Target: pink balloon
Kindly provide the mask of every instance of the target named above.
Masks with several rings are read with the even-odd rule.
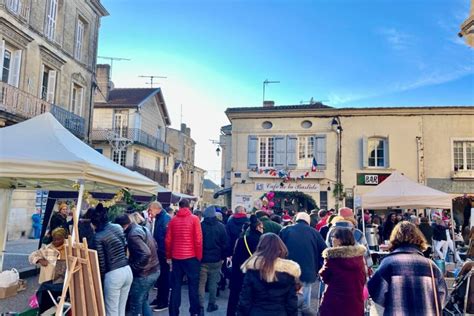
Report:
[[[268,204],[269,208],[273,208],[275,205],[276,204],[272,201],[271,200]]]
[[[268,200],[272,200],[274,198],[275,194],[274,192],[270,192],[266,195],[268,199]]]

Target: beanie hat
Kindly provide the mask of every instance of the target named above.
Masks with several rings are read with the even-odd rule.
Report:
[[[208,207],[207,207],[203,213],[203,217],[205,218],[209,218],[216,217],[216,211],[214,206],[210,206]]]
[[[354,217],[354,214],[351,208],[345,207],[343,207],[339,209],[339,214],[337,215],[344,217],[344,218],[349,217]]]
[[[285,222],[290,222],[292,220],[291,216],[290,216],[287,214],[286,214],[282,216],[282,221]]]
[[[296,221],[300,220],[304,220],[307,224],[311,224],[309,223],[311,222],[310,215],[305,212],[301,212],[297,213],[296,217]]]

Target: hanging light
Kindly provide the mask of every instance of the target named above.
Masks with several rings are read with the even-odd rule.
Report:
[[[216,152],[217,156],[219,156],[221,151],[220,147],[217,147]]]

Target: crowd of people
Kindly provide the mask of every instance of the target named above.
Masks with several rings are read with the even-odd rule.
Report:
[[[390,252],[375,271],[366,238],[360,229],[352,208],[343,207],[337,211],[300,212],[283,219],[265,211],[249,212],[242,206],[237,206],[232,213],[222,212],[211,206],[202,211],[193,212],[187,199],[179,201],[179,209],[175,212],[163,208],[159,202],[151,202],[146,211],[120,215],[111,223],[106,208],[99,204],[84,214],[79,234],[89,240],[92,248],[97,250],[107,315],[153,315],[153,311],[168,311],[171,316],[180,315],[182,281],[187,283],[189,299],[189,314],[202,315],[226,308],[228,315],[318,315],[363,315],[368,297],[384,308],[384,315],[440,315],[447,298],[447,289],[443,274],[433,261],[424,257],[432,239],[446,241],[447,230],[441,218],[431,226],[422,219],[418,222],[389,213],[381,231],[381,238],[388,241]],[[51,236],[52,241],[30,256],[30,261],[41,266],[39,295],[46,289],[58,290],[48,267],[64,259],[64,239],[69,235],[64,209],[60,207]],[[227,306],[217,306],[217,295],[228,285],[230,291]],[[314,304],[312,291],[320,279],[320,304]],[[435,246],[435,251],[445,258],[445,242]],[[155,298],[149,304],[153,286],[157,289]],[[209,294],[206,305],[206,290]]]

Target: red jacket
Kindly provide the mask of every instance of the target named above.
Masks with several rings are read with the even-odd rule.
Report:
[[[193,215],[188,208],[181,208],[174,217],[170,221],[167,229],[165,243],[166,255],[168,259],[175,259],[182,260],[196,257],[200,261],[202,258],[203,245],[201,225],[197,216]]]
[[[323,226],[327,225],[327,221],[329,217],[330,216],[326,216],[322,218],[315,226],[315,227],[319,232]]]

